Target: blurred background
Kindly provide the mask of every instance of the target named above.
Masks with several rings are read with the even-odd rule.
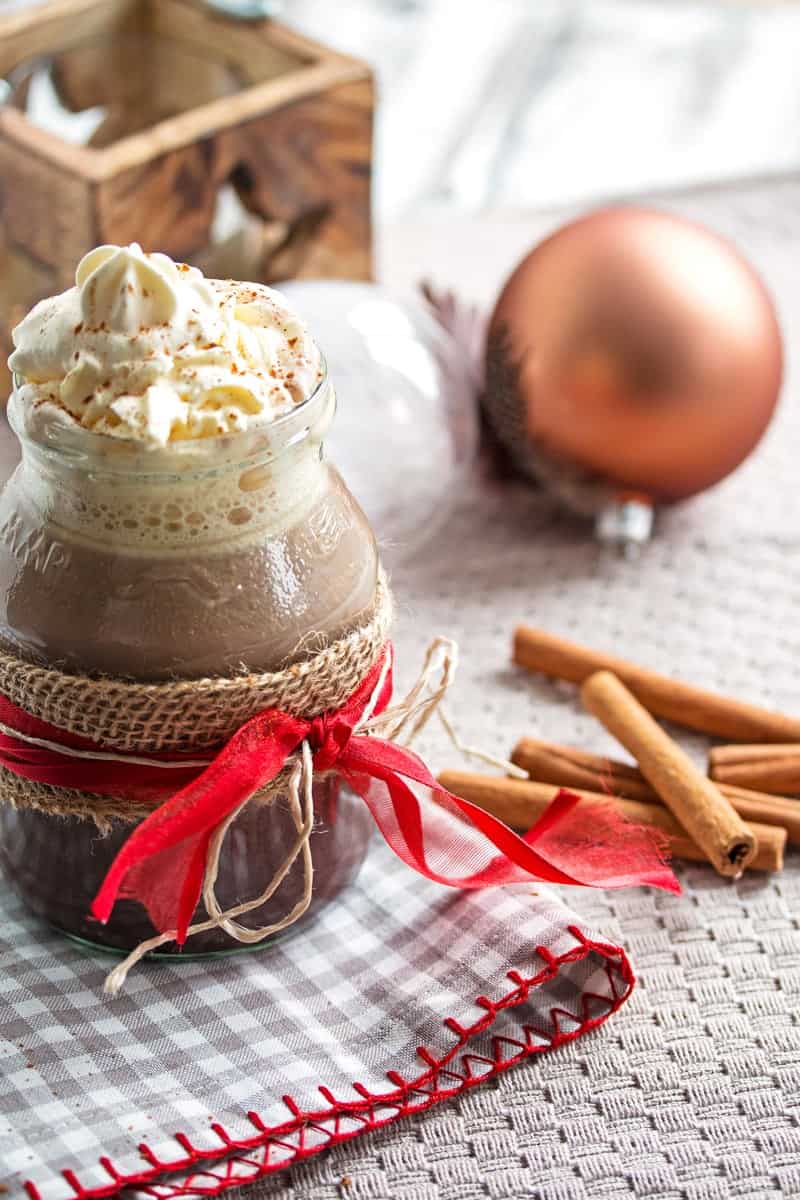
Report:
[[[271,6],[288,24],[330,45],[367,59],[376,72],[380,90],[377,138],[376,213],[386,221],[426,206],[450,206],[472,213],[490,207],[541,208],[792,170],[799,164],[800,72],[796,69],[800,35],[800,4],[787,0],[403,0],[275,0]],[[38,0],[0,0],[0,14],[34,6]],[[226,0],[245,9],[260,0]]]
[[[783,193],[800,166],[800,3],[789,0],[488,0],[76,0],[0,0],[0,17],[48,12],[47,30],[15,31],[13,19],[0,34],[0,74],[9,80],[0,119],[0,332],[3,338],[35,299],[71,285],[75,264],[93,243],[138,241],[198,265],[210,275],[300,283],[289,293],[323,341],[353,424],[333,447],[385,541],[411,545],[473,454],[484,331],[461,304],[444,313],[449,346],[419,306],[389,311],[363,281],[374,277],[409,297],[425,279],[488,315],[509,272],[544,235],[594,204],[639,200],[698,219],[748,245],[747,226],[779,241],[800,218]],[[644,267],[631,312],[616,312],[621,330],[631,328],[630,315],[647,309],[660,329],[674,318],[685,322],[684,358],[648,344],[605,347],[616,372],[647,357],[649,379],[672,377],[673,399],[686,398],[694,348],[707,342],[689,294],[708,270],[700,252],[676,246]],[[593,449],[580,454],[555,446],[577,472],[599,473],[615,487],[672,500],[686,493],[627,467],[610,476]],[[599,278],[581,255],[584,292],[562,316],[553,362],[584,320],[582,305],[599,306],[604,321],[620,290],[609,276],[598,303],[588,295]],[[396,453],[416,467],[414,511],[386,485],[375,464]],[[393,437],[372,443],[360,433],[378,403],[385,405]],[[776,351],[761,346],[761,387],[774,404]],[[718,296],[708,311],[708,330],[720,338],[727,296]],[[627,281],[637,280],[624,239],[611,247]],[[691,380],[707,411],[712,382],[696,370]],[[524,334],[544,319],[529,305],[516,322]],[[552,430],[530,429],[537,456],[545,436],[553,450]],[[736,191],[735,228],[729,231],[730,202],[713,202]],[[316,291],[305,280],[354,280]],[[677,316],[667,301],[676,288],[686,299]],[[677,255],[691,281],[670,279]],[[243,19],[257,14],[276,14],[282,25]],[[508,438],[525,420],[522,395]],[[571,385],[564,376],[557,401],[563,407]],[[328,54],[329,49],[361,59],[368,67]],[[731,380],[719,378],[720,397],[731,395]],[[371,69],[377,86],[373,139]],[[653,428],[633,449],[663,436]],[[557,279],[574,277],[568,264]]]
[[[450,206],[472,212],[491,207],[544,208],[794,169],[799,163],[800,72],[796,69],[800,35],[800,5],[790,1],[693,0],[342,0],[332,21],[328,0],[285,0],[284,17],[298,27],[349,52],[366,57],[376,69],[380,85],[376,211],[389,219],[424,205]]]

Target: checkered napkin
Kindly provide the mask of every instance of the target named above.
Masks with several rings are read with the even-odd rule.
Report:
[[[606,1019],[627,998],[633,983],[624,951],[588,935],[551,891],[523,886],[464,894],[429,883],[402,865],[385,846],[375,845],[356,885],[296,935],[265,949],[214,960],[143,963],[116,1000],[104,998],[101,987],[111,959],[73,944],[30,916],[8,892],[0,893],[0,1182],[9,1193],[48,1200],[105,1197],[138,1183],[137,1195],[164,1197],[215,1195],[469,1088],[514,1063],[579,1035]]]

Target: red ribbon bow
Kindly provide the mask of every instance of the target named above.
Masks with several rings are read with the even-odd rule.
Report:
[[[92,905],[92,914],[105,924],[118,898],[139,899],[159,931],[177,930],[176,942],[183,943],[201,895],[209,844],[219,825],[252,795],[273,781],[304,741],[310,744],[315,771],[335,771],[367,804],[386,841],[402,860],[433,881],[463,889],[533,881],[616,888],[648,884],[674,892],[680,890],[652,830],[626,823],[610,807],[592,807],[591,823],[569,820],[580,798],[561,791],[538,822],[522,837],[494,816],[443,789],[414,752],[370,734],[355,732],[367,711],[377,716],[387,708],[392,692],[390,646],[341,710],[307,721],[277,709],[264,710],[241,726],[205,769],[178,765],[190,755],[148,756],[171,765],[170,771],[115,753],[106,761],[69,756],[68,751],[101,750],[93,743],[41,722],[0,697],[0,721],[23,736],[0,735],[0,763],[17,774],[43,782],[106,794],[152,797],[173,781],[185,784],[136,827],[116,857]],[[64,749],[31,745],[26,736],[56,742]]]

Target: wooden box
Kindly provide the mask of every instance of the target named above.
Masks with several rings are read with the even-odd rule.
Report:
[[[245,23],[220,14],[197,0],[51,0],[45,5],[0,18],[0,76],[10,77],[23,61],[59,54],[59,87],[76,111],[108,102],[111,115],[88,144],[73,144],[33,121],[27,113],[26,83],[0,111],[0,294],[5,335],[36,298],[71,287],[76,262],[93,245],[136,241],[217,273],[267,281],[290,276],[371,277],[370,189],[373,103],[373,76],[366,64],[321,46],[271,20]],[[219,270],[219,247],[214,240],[221,197],[233,195],[246,223],[225,247],[228,269]],[[183,56],[191,69],[175,69]]]

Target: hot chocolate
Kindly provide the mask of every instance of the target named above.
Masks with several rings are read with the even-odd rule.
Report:
[[[359,507],[322,454],[322,440],[336,406],[321,356],[307,330],[276,293],[262,286],[205,280],[198,271],[134,248],[101,247],[81,262],[73,290],[38,305],[16,331],[11,365],[17,384],[8,412],[23,447],[22,461],[0,497],[0,643],[10,653],[69,672],[152,681],[272,670],[358,625],[375,599],[378,565],[374,538]],[[11,881],[38,912],[69,932],[97,938],[98,929],[84,920],[93,888],[129,830],[123,825],[102,839],[93,823],[0,806],[0,856]],[[342,886],[363,856],[370,829],[327,780],[316,789],[321,829],[315,832],[315,903]],[[246,809],[222,861],[218,892],[239,899],[260,893],[289,834],[275,818],[277,804]],[[128,949],[150,930],[143,911],[124,904],[99,940]],[[52,881],[74,877],[75,864],[86,859],[93,867],[68,899]],[[216,930],[200,948],[222,948],[228,936]],[[294,897],[281,892],[280,905],[290,909]],[[257,910],[251,923],[264,924],[265,913]]]

